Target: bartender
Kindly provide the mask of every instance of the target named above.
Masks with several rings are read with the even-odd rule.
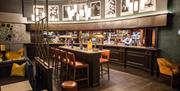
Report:
[[[127,36],[123,41],[124,44],[128,46],[132,44],[132,39],[130,34],[127,34]]]

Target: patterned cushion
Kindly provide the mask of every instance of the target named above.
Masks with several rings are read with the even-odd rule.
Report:
[[[24,77],[25,75],[25,67],[26,63],[24,63],[20,65],[15,63],[13,63],[11,72],[11,76],[20,76]]]

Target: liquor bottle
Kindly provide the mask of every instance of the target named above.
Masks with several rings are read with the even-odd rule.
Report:
[[[88,42],[87,48],[88,50],[92,50],[92,43],[91,38]]]
[[[71,42],[71,48],[73,48],[73,42],[74,42],[72,37]]]
[[[81,40],[79,46],[82,51],[83,48],[82,41]]]

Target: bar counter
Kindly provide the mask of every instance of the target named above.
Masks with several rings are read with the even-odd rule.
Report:
[[[158,55],[160,50],[156,48],[150,47],[133,46],[114,45],[101,44],[97,44],[97,46],[96,47],[100,49],[109,49],[111,51],[110,56],[110,61],[112,64],[116,64],[120,66],[124,66],[125,69],[127,66],[137,68],[145,71],[151,73],[151,75],[153,75],[155,71],[156,67],[156,59]],[[27,48],[27,55],[29,58],[33,58],[34,56],[33,57],[34,52],[33,49],[35,49],[35,46],[32,46],[35,44],[25,44],[25,45]],[[64,46],[64,44],[62,43],[56,43],[54,44],[50,44],[51,47],[55,47]],[[74,46],[79,46],[78,42],[77,44],[74,44]],[[84,46],[86,47],[85,43]]]
[[[81,53],[90,54],[95,54],[103,52],[103,50],[91,50],[81,49],[78,47],[73,47],[73,48],[65,46],[59,46],[58,48],[72,51],[76,51]]]

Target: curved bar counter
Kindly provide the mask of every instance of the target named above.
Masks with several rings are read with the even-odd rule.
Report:
[[[97,45],[97,48],[102,49],[109,49],[111,52],[110,56],[110,60],[112,64],[114,63],[125,67],[130,66],[132,67],[141,69],[150,73],[153,75],[156,63],[157,62],[155,62],[159,52],[159,49],[150,47],[146,47],[130,46],[113,45],[108,45],[101,44]],[[33,59],[35,55],[35,44],[31,43],[29,44],[25,44],[27,51],[27,56],[31,59]],[[64,46],[64,44],[50,44],[51,47],[55,47]],[[79,44],[74,44],[74,46],[79,46]]]

